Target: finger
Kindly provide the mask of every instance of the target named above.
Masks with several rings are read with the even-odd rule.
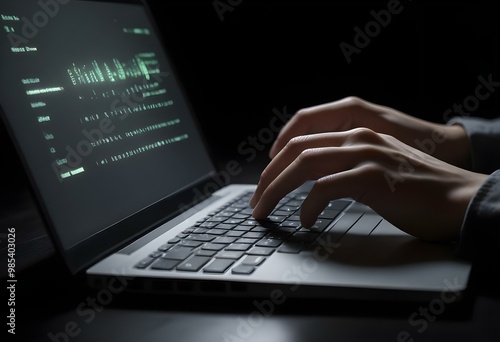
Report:
[[[250,201],[250,207],[254,208],[262,196],[265,189],[293,162],[297,159],[302,152],[308,149],[328,147],[352,146],[361,144],[366,146],[370,145],[382,147],[383,146],[390,146],[390,142],[378,134],[366,128],[358,128],[347,131],[334,133],[321,133],[297,137],[291,140],[269,164],[262,173],[256,189]],[[332,162],[332,160],[326,160],[325,165]]]
[[[316,148],[305,151],[284,170],[266,187],[262,189],[262,193],[255,205],[253,211],[254,218],[261,219],[266,218],[275,207],[280,200],[286,195],[308,180],[316,180],[325,176],[351,169],[368,160],[378,161],[385,164],[385,161],[380,160],[385,153],[382,148],[380,150],[374,147],[368,146],[351,146],[347,147],[334,147]]]
[[[369,205],[371,197],[373,199],[373,194],[379,190],[384,181],[382,167],[374,163],[366,163],[359,167],[323,177],[316,181],[301,206],[301,225],[307,228],[313,226],[320,214],[331,200],[342,198],[351,198],[361,203]]]
[[[258,185],[250,202],[250,207],[254,207],[260,198],[264,189],[287,167],[304,151],[308,149],[323,147],[334,147],[341,146],[345,141],[348,134],[344,132],[342,133],[321,133],[309,135],[298,136],[289,141],[286,146],[278,154],[267,166],[262,173]]]
[[[302,135],[332,131],[346,130],[351,128],[351,115],[356,101],[351,98],[346,98],[334,102],[311,107],[303,109],[296,113],[281,130],[271,148],[269,154],[273,159],[283,147],[293,138]]]

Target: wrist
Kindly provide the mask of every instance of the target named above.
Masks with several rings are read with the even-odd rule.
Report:
[[[471,170],[472,168],[472,161],[470,140],[463,126],[456,124],[451,125],[443,125],[442,129],[445,139],[442,144],[436,148],[436,157],[448,163],[464,169]]]

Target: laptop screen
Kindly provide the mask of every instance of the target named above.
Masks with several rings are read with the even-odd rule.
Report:
[[[208,176],[214,169],[197,128],[188,103],[182,92],[173,69],[146,9],[140,4],[97,1],[41,0],[34,1],[2,0],[0,7],[0,17],[2,36],[0,40],[0,97],[3,114],[36,187],[59,241],[64,249],[69,249],[85,240],[102,232],[137,212],[182,190]]]

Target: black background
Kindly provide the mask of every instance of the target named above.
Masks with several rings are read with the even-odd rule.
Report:
[[[480,75],[486,77],[491,74],[495,81],[499,80],[499,24],[500,12],[495,2],[477,1],[400,1],[401,13],[392,15],[389,25],[381,29],[359,53],[351,55],[352,61],[348,63],[340,48],[341,41],[353,45],[356,26],[364,31],[365,25],[374,19],[370,11],[386,10],[390,1],[262,1],[248,0],[234,1],[220,0],[233,8],[218,15],[214,0],[196,1],[148,0],[161,27],[172,47],[182,75],[188,80],[188,90],[194,97],[200,120],[209,140],[222,158],[238,157],[237,146],[250,135],[255,135],[269,124],[274,108],[294,113],[300,108],[336,100],[349,95],[356,95],[377,103],[392,106],[413,115],[437,122],[444,122],[442,114],[456,103],[461,104],[467,96],[473,95]],[[498,92],[494,92],[472,115],[487,117],[498,116],[499,110]]]

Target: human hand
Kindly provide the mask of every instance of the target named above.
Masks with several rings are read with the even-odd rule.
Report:
[[[400,229],[416,237],[432,241],[452,239],[458,235],[468,204],[487,176],[459,168],[412,147],[387,134],[378,133],[366,128],[357,128],[340,132],[320,133],[296,136],[297,132],[303,133],[318,130],[318,118],[326,112],[320,109],[317,116],[309,116],[315,124],[309,124],[304,128],[300,128],[301,118],[287,127],[272,151],[273,158],[262,173],[254,195],[250,202],[255,219],[265,219],[284,196],[308,180],[316,180],[301,207],[301,222],[304,227],[311,227],[331,199],[348,197],[367,205]],[[400,116],[392,113],[387,115],[386,121],[390,123],[392,118]],[[338,129],[345,129],[354,123],[345,118],[345,126]],[[322,127],[322,131],[331,128],[335,120],[329,120],[331,127]],[[405,118],[406,125],[412,122],[412,118]],[[374,119],[374,125],[385,119]],[[295,137],[285,143],[285,139],[290,136]]]
[[[365,127],[380,133],[384,133],[392,136],[408,145],[418,149],[446,162],[460,167],[469,169],[471,165],[470,146],[468,137],[462,127],[458,125],[448,125],[429,122],[406,114],[389,107],[378,105],[356,97],[348,97],[337,101],[303,109],[297,112],[282,129],[270,150],[270,157],[273,158],[292,138],[303,135],[325,132],[335,132],[344,131],[359,127]]]

